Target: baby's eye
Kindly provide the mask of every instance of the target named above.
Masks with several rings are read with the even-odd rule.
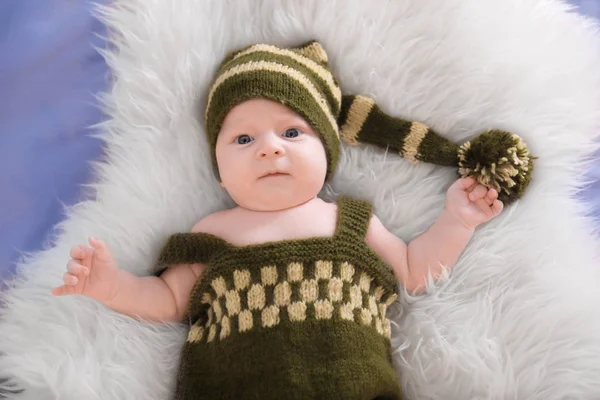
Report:
[[[291,129],[287,129],[284,133],[283,136],[287,138],[295,138],[299,136],[300,136],[301,132],[298,129],[294,128],[289,128]]]
[[[250,143],[253,139],[248,135],[244,134],[239,136],[235,139],[237,143],[242,145]]]

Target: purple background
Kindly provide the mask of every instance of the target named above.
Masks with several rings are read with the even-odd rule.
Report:
[[[0,280],[12,276],[16,262],[22,253],[40,250],[49,239],[52,229],[63,217],[63,205],[71,205],[82,198],[81,185],[90,180],[90,161],[97,160],[101,154],[101,142],[90,137],[90,126],[103,118],[94,95],[107,89],[108,69],[101,57],[92,46],[103,47],[104,26],[90,15],[93,5],[90,0],[1,0],[0,5]],[[581,195],[587,199],[596,199],[594,214],[600,220],[600,156],[589,174],[594,183]],[[600,18],[600,0],[571,0],[580,7],[580,12]]]

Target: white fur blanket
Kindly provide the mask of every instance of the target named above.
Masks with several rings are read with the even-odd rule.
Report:
[[[600,134],[600,42],[597,27],[556,0],[433,0],[259,1],[121,0],[100,11],[111,30],[112,47],[105,53],[115,81],[104,99],[109,120],[98,129],[106,145],[106,159],[96,167],[97,177],[90,200],[71,208],[52,247],[23,262],[18,279],[4,297],[0,328],[0,376],[13,376],[11,382],[26,389],[19,399],[167,399],[174,383],[179,349],[185,334],[183,327],[146,324],[120,315],[83,297],[52,298],[50,289],[61,282],[70,247],[93,235],[105,239],[113,248],[122,267],[141,275],[150,273],[159,250],[169,233],[188,230],[200,217],[230,204],[214,179],[199,117],[208,84],[218,62],[230,49],[260,41],[291,46],[312,38],[323,42],[344,92],[371,95],[388,113],[422,121],[459,143],[487,128],[502,128],[522,135],[538,158],[532,184],[523,200],[506,209],[498,219],[478,229],[448,280],[421,298],[402,298],[394,311],[393,344],[399,377],[409,399],[600,399],[600,259],[586,208],[571,197],[582,185],[586,165]],[[386,226],[407,242],[428,227],[443,208],[445,190],[454,179],[454,169],[422,164],[417,166],[373,148],[344,149],[336,178],[322,195],[329,200],[346,193],[371,201]]]

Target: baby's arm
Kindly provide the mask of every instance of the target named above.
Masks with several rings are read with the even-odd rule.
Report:
[[[171,266],[159,277],[150,276],[146,277],[138,277],[129,272],[119,268],[108,246],[101,240],[90,238],[89,242],[91,246],[76,246],[71,251],[71,259],[67,266],[67,271],[63,277],[64,285],[56,288],[51,292],[56,295],[80,294],[94,299],[117,311],[135,318],[160,322],[178,322],[183,319],[192,288],[206,268],[203,264],[180,264]],[[197,232],[201,225],[198,222],[191,232]]]
[[[366,241],[375,252],[392,267],[396,276],[409,293],[417,294],[424,289],[429,275],[435,280],[439,278],[444,268],[449,269],[453,267],[469,241],[476,226],[493,218],[501,212],[503,205],[497,198],[498,194],[493,188],[489,190],[481,185],[477,185],[470,177],[457,180],[448,190],[446,205],[443,212],[430,228],[407,245],[401,240],[387,230],[376,216],[372,217],[367,234]]]
[[[159,277],[139,277],[120,269],[119,284],[120,289],[113,298],[104,304],[117,311],[132,317],[159,322],[179,322],[183,319],[193,286],[206,267],[201,264],[179,264],[171,266]]]

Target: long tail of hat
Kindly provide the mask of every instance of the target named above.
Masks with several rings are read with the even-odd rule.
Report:
[[[499,193],[499,199],[508,204],[520,198],[531,180],[534,157],[530,155],[528,147],[519,136],[505,131],[491,130],[483,133],[473,140],[460,145],[454,143],[443,137],[422,123],[389,116],[380,110],[373,100],[364,96],[345,95],[343,99],[338,122],[342,139],[349,144],[367,143],[393,151],[412,162],[425,162],[440,165],[457,167],[460,176],[471,176],[479,183],[496,189]]]

